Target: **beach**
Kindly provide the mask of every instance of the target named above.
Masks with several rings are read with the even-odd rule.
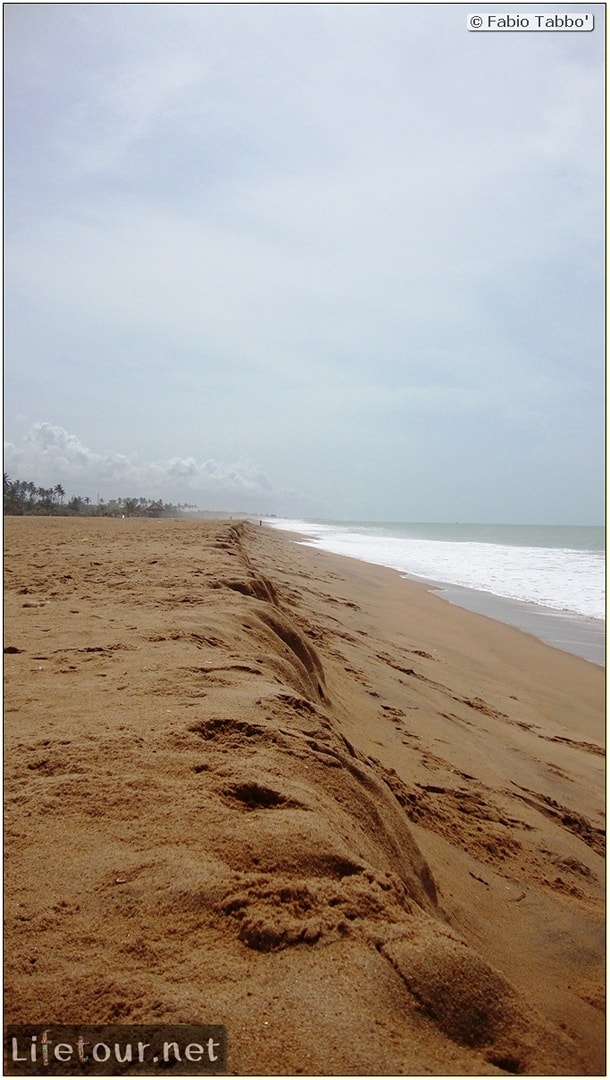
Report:
[[[230,1074],[381,1075],[604,1074],[605,673],[601,666],[547,645],[520,630],[449,603],[396,571],[295,544],[289,535],[247,521],[5,517],[5,1023],[193,1023],[227,1025]]]
[[[605,666],[605,528],[598,526],[533,526],[381,522],[294,521],[273,517],[267,521],[274,528],[299,534],[299,543],[399,571],[404,576],[427,585],[450,602],[524,630],[548,644]]]

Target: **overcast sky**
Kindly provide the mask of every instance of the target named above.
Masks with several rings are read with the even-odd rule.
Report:
[[[6,4],[5,27],[5,471],[41,485],[61,483],[69,494],[160,498],[219,509],[351,519],[595,524],[604,521],[604,10],[598,3],[582,8],[597,18],[593,33],[475,33],[467,31],[467,12],[541,10],[536,5],[258,4]]]

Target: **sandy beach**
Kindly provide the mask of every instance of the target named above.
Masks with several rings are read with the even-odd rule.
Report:
[[[231,1074],[406,1075],[601,1074],[605,1072],[604,991],[604,669],[511,628],[446,602],[393,571],[299,546],[286,536],[253,522],[31,518],[5,518],[5,1023],[194,1023],[227,1025]]]

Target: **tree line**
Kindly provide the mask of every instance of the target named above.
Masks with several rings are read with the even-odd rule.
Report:
[[[95,505],[89,497],[74,496],[66,501],[66,493],[61,483],[49,488],[37,486],[31,481],[12,479],[4,472],[3,495],[4,515],[24,515],[29,514],[75,516],[134,517],[177,517],[188,511],[195,511],[196,507],[185,503],[176,505],[158,500],[152,500],[144,498],[120,498],[107,501],[100,499]]]

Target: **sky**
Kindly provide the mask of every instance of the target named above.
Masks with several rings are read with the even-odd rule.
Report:
[[[226,511],[356,520],[598,524],[604,521],[604,167],[604,7],[592,3],[596,29],[588,33],[476,33],[466,27],[470,11],[537,12],[536,4],[8,4],[4,5],[5,255],[4,468],[11,476],[91,498],[144,497]],[[558,4],[553,10],[573,13],[582,5]]]

